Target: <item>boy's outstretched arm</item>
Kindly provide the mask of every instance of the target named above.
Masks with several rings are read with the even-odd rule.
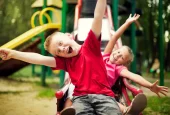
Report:
[[[94,13],[94,18],[91,29],[94,33],[96,36],[96,38],[100,38],[99,37],[101,33],[102,25],[102,20],[105,12],[106,6],[106,0],[97,0],[97,2]]]
[[[14,50],[8,49],[0,48],[0,58],[2,58],[4,60],[8,60],[12,58],[15,59],[19,60],[33,64],[43,65],[51,67],[56,67],[55,59],[53,57],[45,56],[41,55],[37,53],[27,52],[22,52]]]
[[[116,42],[127,28],[128,28],[130,24],[136,21],[140,16],[141,15],[135,14],[132,18],[131,13],[129,17],[124,24],[114,33],[114,36],[113,34],[107,45],[104,51],[105,55],[107,53],[111,53],[116,43]]]
[[[155,93],[160,97],[159,93],[160,93],[166,96],[168,91],[168,87],[162,86],[157,85],[158,81],[157,81],[153,83],[151,83],[143,78],[142,76],[135,74],[131,72],[126,69],[125,69],[123,70],[122,70],[120,74],[121,74],[121,76],[129,79],[135,82],[135,83],[139,83],[138,84],[145,87],[149,89],[153,92]]]

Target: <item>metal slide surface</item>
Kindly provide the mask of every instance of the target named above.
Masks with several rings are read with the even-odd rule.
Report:
[[[47,24],[40,26],[34,27],[36,28],[30,29],[30,30],[15,38],[2,46],[0,47],[3,48],[8,48],[13,49],[32,39],[35,36],[46,30],[51,29],[56,29],[60,30],[61,25],[58,24],[54,24],[50,23],[52,24]],[[30,64],[27,63],[22,61],[21,61],[13,59],[8,60],[4,61],[0,60],[0,75],[1,77],[5,77],[10,75],[22,68]],[[33,42],[23,47],[25,48],[21,48],[20,51],[29,52],[40,52],[40,51],[37,47],[37,46],[40,42],[42,40],[38,39]]]

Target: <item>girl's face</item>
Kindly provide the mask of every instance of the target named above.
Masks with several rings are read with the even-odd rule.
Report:
[[[123,46],[124,47],[122,47],[118,49],[113,51],[110,56],[110,62],[113,64],[122,65],[126,65],[126,64],[129,59],[129,53],[127,48]]]

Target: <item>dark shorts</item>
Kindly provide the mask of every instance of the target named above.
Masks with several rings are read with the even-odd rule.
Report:
[[[81,96],[74,96],[73,99],[73,105],[76,110],[76,115],[122,115],[122,112],[121,114],[120,109],[116,101],[113,97],[108,96],[99,94],[87,94],[89,95]]]

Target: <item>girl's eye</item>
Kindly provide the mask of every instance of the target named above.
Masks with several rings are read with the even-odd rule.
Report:
[[[62,42],[59,42],[59,46],[63,45],[62,44]]]
[[[119,51],[118,53],[120,53]]]

